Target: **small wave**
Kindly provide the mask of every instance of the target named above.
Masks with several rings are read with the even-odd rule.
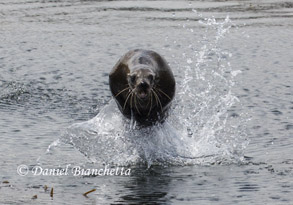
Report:
[[[24,101],[30,97],[31,95],[30,91],[30,87],[22,83],[12,81],[10,82],[3,82],[0,86],[1,90],[0,97],[0,102],[5,103],[6,101],[6,103],[14,101],[20,102]]]

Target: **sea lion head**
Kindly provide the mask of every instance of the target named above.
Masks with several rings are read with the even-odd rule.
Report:
[[[156,76],[155,74],[150,67],[146,66],[139,66],[135,68],[128,74],[127,78],[129,86],[132,91],[137,97],[139,100],[144,101],[148,100],[149,99],[151,95],[152,89],[155,83]]]

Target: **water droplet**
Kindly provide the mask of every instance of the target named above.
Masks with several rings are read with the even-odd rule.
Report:
[[[187,60],[188,65],[189,63],[190,65],[193,61],[189,58]]]
[[[234,77],[239,74],[243,72],[240,70],[234,70],[236,71],[231,71],[231,75]]]

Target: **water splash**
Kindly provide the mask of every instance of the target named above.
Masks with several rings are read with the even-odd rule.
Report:
[[[229,161],[242,160],[243,151],[247,145],[246,135],[244,126],[246,119],[240,117],[235,119],[230,116],[230,110],[235,103],[239,102],[239,99],[233,94],[232,89],[235,84],[234,78],[242,71],[233,71],[228,59],[232,57],[232,53],[221,49],[220,45],[220,41],[225,38],[231,28],[235,26],[228,16],[224,20],[219,22],[214,18],[205,19],[198,22],[202,25],[206,27],[206,34],[201,42],[201,48],[197,51],[192,43],[188,46],[189,52],[184,52],[182,56],[186,63],[184,67],[179,69],[184,71],[184,77],[179,86],[177,107],[173,110],[174,114],[170,116],[181,116],[176,119],[171,117],[169,120],[177,121],[177,125],[178,129],[187,130],[189,136],[194,138],[196,142],[195,146],[206,149],[205,155],[215,155],[214,160],[221,158]],[[190,32],[194,32],[185,25],[185,29]],[[179,67],[183,64],[178,63]]]
[[[92,161],[98,163],[122,165],[127,165],[140,163],[155,164],[174,164],[178,165],[193,164],[229,163],[242,161],[243,151],[247,144],[242,118],[231,118],[229,109],[240,100],[232,93],[232,88],[235,84],[234,77],[241,72],[233,70],[228,60],[233,55],[227,51],[223,51],[219,45],[220,41],[228,34],[233,24],[228,16],[224,21],[219,22],[212,18],[199,21],[200,24],[206,27],[206,33],[201,42],[200,50],[195,49],[193,44],[189,45],[182,55],[183,63],[178,63],[180,70],[184,70],[184,75],[179,77],[183,80],[177,80],[177,94],[169,117],[164,124],[146,128],[142,128],[136,125],[134,121],[128,120],[122,116],[113,100],[101,110],[96,117],[86,122],[74,124],[68,128],[62,136],[61,141],[72,145]],[[183,28],[192,33],[193,29],[184,24]],[[173,44],[178,44],[177,39]]]

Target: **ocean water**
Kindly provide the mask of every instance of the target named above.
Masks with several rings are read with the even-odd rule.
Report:
[[[293,170],[293,119],[292,115],[293,105],[293,62],[292,58],[293,4],[287,1],[85,1],[66,0],[53,1],[8,0],[0,3],[1,26],[0,63],[0,159],[1,167],[0,204],[196,204],[292,204]],[[152,49],[164,56],[174,73],[176,80],[176,96],[172,104],[169,116],[164,124],[142,129],[134,121],[123,118],[111,96],[108,83],[108,74],[123,53],[135,48]],[[113,175],[94,175],[85,170],[120,169]],[[67,175],[50,174],[46,169],[64,170]],[[82,194],[92,189],[96,190],[86,196]],[[128,170],[130,174],[121,174],[121,169]],[[76,171],[84,169],[83,174]],[[44,172],[36,173],[42,168]]]

